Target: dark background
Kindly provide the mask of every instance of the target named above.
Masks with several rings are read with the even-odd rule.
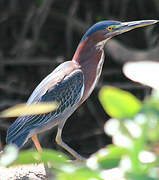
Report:
[[[1,0],[0,3],[0,110],[22,102],[26,102],[29,96],[33,90],[45,76],[49,74],[56,66],[65,61],[71,59],[84,32],[94,23],[101,20],[108,20],[129,21],[147,19],[159,19],[159,0],[84,0],[17,0],[11,1]],[[105,63],[101,77],[97,87],[87,101],[68,119],[63,132],[63,140],[80,153],[86,157],[103,147],[107,144],[111,143],[111,139],[105,135],[103,128],[104,124],[109,117],[105,113],[98,100],[98,93],[100,88],[104,85],[112,85],[129,91],[136,95],[139,99],[143,99],[146,95],[150,93],[150,88],[132,82],[125,78],[122,72],[122,65],[126,62],[132,60],[159,60],[159,25],[154,25],[149,27],[138,29],[124,34],[110,40],[105,47]],[[42,146],[46,148],[61,149],[55,142],[56,128],[44,133],[39,136]],[[0,134],[2,142],[2,148],[5,144],[5,140],[7,129],[15,119],[4,119],[0,121]],[[23,148],[33,147],[33,144],[30,140]]]

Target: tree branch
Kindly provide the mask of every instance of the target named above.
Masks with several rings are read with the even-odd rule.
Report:
[[[127,47],[121,43],[116,40],[112,39],[110,40],[109,40],[105,47],[105,51],[109,54],[111,55],[114,60],[115,61],[122,64],[128,61],[133,60],[158,60],[159,62],[159,43],[154,47],[150,49],[141,50],[135,49],[128,47]]]

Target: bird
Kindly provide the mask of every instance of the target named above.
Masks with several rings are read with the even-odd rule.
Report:
[[[53,111],[48,113],[35,115],[19,116],[14,122],[8,129],[6,140],[6,144],[15,144],[19,149],[31,138],[35,146],[38,151],[42,151],[42,148],[39,142],[37,135],[54,127],[57,126],[56,143],[67,151],[76,159],[82,161],[86,159],[74,150],[62,140],[62,132],[64,125],[66,121],[83,102],[90,96],[96,85],[99,79],[101,74],[104,61],[104,46],[107,41],[111,38],[118,35],[136,28],[151,25],[159,22],[159,20],[142,20],[126,22],[123,22],[111,20],[104,20],[99,22],[98,22],[89,28],[87,32],[83,36],[79,43],[75,52],[72,59],[61,64],[47,76],[45,77],[32,93],[27,102],[27,106],[33,103],[48,102],[56,101],[59,105],[57,109]]]

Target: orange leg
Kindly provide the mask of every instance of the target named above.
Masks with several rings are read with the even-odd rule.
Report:
[[[42,148],[39,142],[37,135],[33,135],[35,136],[32,136],[32,140],[35,145],[36,149],[40,152],[42,152]]]
[[[37,135],[35,135],[31,137],[33,142],[34,143],[36,148],[38,152],[42,152],[42,148],[39,142]],[[44,167],[46,172],[46,177],[49,177],[50,175],[50,173],[47,163],[44,163]],[[52,173],[52,171],[50,172]],[[52,178],[52,174],[51,175]]]

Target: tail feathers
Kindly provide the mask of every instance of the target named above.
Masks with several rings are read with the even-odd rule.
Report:
[[[18,147],[20,148],[26,141],[28,137],[29,134],[27,130],[24,125],[25,124],[24,117],[18,117],[14,123],[10,126],[7,133],[6,142],[8,144],[14,144]]]
[[[10,137],[8,133],[6,140],[7,144],[14,144],[19,148],[25,143],[28,137],[29,133],[23,133],[25,134],[21,134],[15,137]]]
[[[25,117],[18,117],[14,123],[10,126],[7,133],[9,138],[11,139],[19,135],[19,134],[23,134],[21,133],[23,132],[25,128],[24,123],[25,123],[24,118]]]

